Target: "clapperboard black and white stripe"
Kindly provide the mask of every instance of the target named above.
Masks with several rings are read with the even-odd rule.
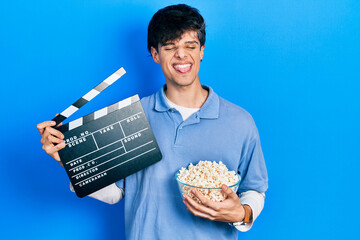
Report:
[[[87,115],[83,117],[81,117],[66,124],[59,126],[57,129],[62,132],[65,132],[81,126],[91,121],[95,120],[108,114],[112,112],[131,105],[131,104],[140,101],[138,94],[118,102],[109,106],[96,111]]]
[[[94,98],[95,97],[101,92],[115,82],[127,72],[123,69],[125,68],[121,68],[118,70],[103,81],[90,91],[66,109],[61,113],[51,120],[55,121],[57,125],[65,120],[69,117],[79,109]]]
[[[133,96],[58,127],[57,129],[64,134],[66,147],[59,151],[60,158],[77,195],[83,197],[141,170],[161,160],[162,156],[157,143],[143,109],[138,95]]]

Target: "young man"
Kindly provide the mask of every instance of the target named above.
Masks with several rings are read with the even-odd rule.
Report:
[[[116,203],[125,196],[125,214],[126,234],[128,239],[237,239],[238,231],[246,231],[250,229],[253,222],[260,213],[264,204],[264,193],[267,189],[267,173],[260,144],[259,135],[252,117],[243,109],[219,97],[210,87],[201,85],[198,74],[205,47],[205,22],[197,10],[182,4],[167,7],[158,11],[150,21],[148,29],[148,48],[155,62],[161,66],[167,84],[156,93],[141,100],[142,104],[162,153],[163,157],[161,161],[118,182],[89,195],[107,203]],[[213,202],[194,192],[204,205],[200,205],[187,196],[180,196],[175,178],[176,171],[190,163],[196,164],[199,160],[221,161],[230,169],[238,172],[243,177],[237,194],[223,184],[222,188],[228,197],[222,202]],[[42,138],[43,149],[51,156],[61,163],[57,152],[65,146],[62,134],[53,128],[53,123],[47,121],[37,125]]]

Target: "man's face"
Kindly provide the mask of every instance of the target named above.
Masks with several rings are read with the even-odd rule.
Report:
[[[166,80],[168,86],[170,84],[175,87],[184,86],[188,86],[199,80],[199,76],[198,75],[200,67],[200,63],[203,57],[204,46],[200,47],[200,43],[198,39],[197,33],[194,31],[187,31],[178,39],[169,41],[162,45],[159,44],[157,52],[152,46],[151,53],[153,58],[156,63],[160,64]]]

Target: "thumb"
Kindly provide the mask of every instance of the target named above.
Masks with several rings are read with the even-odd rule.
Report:
[[[229,187],[227,185],[223,184],[222,187],[222,191],[226,194],[227,198],[239,199],[238,198],[238,197],[236,193]]]
[[[63,125],[61,121],[57,126],[58,127]],[[54,116],[56,117],[60,114],[58,113]]]

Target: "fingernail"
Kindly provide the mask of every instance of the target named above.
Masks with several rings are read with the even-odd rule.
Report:
[[[55,125],[57,123],[55,121],[51,121],[51,125]]]
[[[181,195],[184,197],[182,198],[185,198],[185,194]]]
[[[195,194],[195,190],[193,188],[192,193]]]
[[[223,189],[226,190],[229,188],[225,185],[223,185]]]

